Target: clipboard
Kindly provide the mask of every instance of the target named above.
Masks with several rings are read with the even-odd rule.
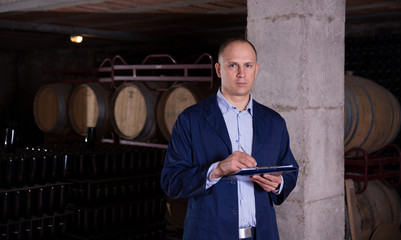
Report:
[[[291,165],[286,165],[284,166],[268,166],[264,167],[246,168],[242,169],[228,176],[248,176],[257,175],[261,174],[270,173],[274,175],[280,175],[289,172],[296,171],[297,169],[295,166]]]

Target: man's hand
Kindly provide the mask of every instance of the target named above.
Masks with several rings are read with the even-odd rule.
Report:
[[[224,160],[220,162],[214,171],[211,176],[213,178],[217,178],[225,176],[236,172],[244,168],[251,168],[256,167],[257,164],[255,159],[248,154],[244,152],[236,151]]]
[[[277,187],[281,184],[282,180],[281,175],[265,174],[261,175],[255,175],[250,177],[251,180],[259,184],[265,191],[270,192],[276,190]]]

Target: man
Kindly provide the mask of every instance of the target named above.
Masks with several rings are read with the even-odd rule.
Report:
[[[293,165],[299,169],[290,149],[289,137],[284,119],[277,113],[253,100],[250,92],[259,68],[256,50],[249,41],[242,39],[232,39],[221,45],[215,67],[217,75],[221,80],[221,86],[218,92],[205,100],[184,110],[175,123],[167,151],[161,180],[162,188],[169,197],[175,199],[188,198],[188,202],[183,239],[223,239],[251,239],[266,240],[279,239],[275,213],[273,204],[281,204],[288,196],[295,186],[299,170],[277,176],[270,174],[256,175],[249,177],[234,177],[229,175],[241,169],[259,166]]]

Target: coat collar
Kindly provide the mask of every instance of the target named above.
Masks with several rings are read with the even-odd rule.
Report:
[[[221,138],[227,147],[231,155],[232,149],[231,143],[225,122],[222,114],[217,102],[217,94],[214,94],[208,98],[204,102],[204,107],[206,114],[206,120],[211,127],[215,129],[215,130]],[[262,110],[260,104],[254,100],[252,100],[253,116],[253,148],[252,153],[256,153],[261,146],[257,144],[261,142],[256,140],[263,139],[263,127],[261,123],[263,123],[262,115],[260,114]]]
[[[204,104],[206,113],[206,120],[211,127],[215,129],[215,130],[222,139],[225,144],[231,153],[232,152],[232,148],[231,143],[227,129],[224,119],[217,102],[217,96],[218,95],[214,94],[212,96],[205,100]]]
[[[210,126],[214,129],[226,145],[228,150],[232,153],[232,148],[230,138],[228,134],[227,127],[217,102],[217,94],[214,94],[208,98],[204,102],[204,107],[206,114],[206,120]],[[263,114],[261,114],[263,111],[263,106],[257,102],[253,98],[252,102],[253,114],[253,138],[252,155],[256,154],[259,150],[263,146],[262,141],[257,141],[266,137],[264,129],[265,127],[266,119],[263,119]]]
[[[253,99],[253,138],[252,151],[252,155],[255,156],[260,148],[263,146],[262,141],[257,141],[264,138],[266,133],[264,130],[264,126],[262,117],[261,112],[262,112],[261,105]]]

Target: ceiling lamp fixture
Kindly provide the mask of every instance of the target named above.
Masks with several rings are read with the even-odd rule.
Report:
[[[83,40],[83,36],[79,35],[71,35],[70,37],[70,41],[74,43],[81,43]]]

